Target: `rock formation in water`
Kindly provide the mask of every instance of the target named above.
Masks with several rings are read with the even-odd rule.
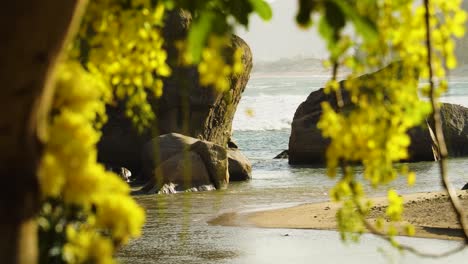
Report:
[[[449,154],[450,156],[455,157],[461,157],[468,156],[468,108],[459,105],[451,104],[444,103],[441,108],[441,116],[443,124],[443,129]]]
[[[274,159],[288,159],[289,155],[289,151],[287,150],[283,150],[283,151],[274,157]]]
[[[98,146],[100,162],[114,166],[123,166],[128,168],[137,176],[137,180],[142,181],[149,180],[143,176],[149,174],[142,173],[140,156],[144,145],[158,135],[174,132],[211,142],[226,148],[231,134],[232,122],[236,109],[247,83],[252,65],[252,55],[249,47],[243,40],[236,36],[232,36],[231,51],[240,48],[244,51],[242,57],[244,72],[239,76],[233,76],[230,80],[230,89],[225,92],[219,92],[211,87],[201,87],[196,67],[181,66],[178,61],[178,51],[174,43],[186,36],[192,17],[186,12],[178,10],[170,13],[166,21],[164,33],[168,55],[168,63],[172,69],[172,76],[164,81],[164,91],[162,97],[157,99],[149,99],[157,119],[152,127],[142,133],[138,133],[131,123],[124,115],[125,108],[122,103],[112,107],[108,107],[109,120],[103,129],[103,135]]]
[[[143,147],[142,157],[145,177],[150,179],[142,189],[141,192],[146,194],[159,193],[170,193],[180,191],[192,191],[201,190],[222,189],[226,188],[229,181],[228,161],[226,148],[211,142],[201,140],[175,133],[170,133],[155,138]]]
[[[252,177],[251,173],[252,171],[252,167],[250,162],[246,156],[242,154],[242,153],[239,149],[235,149],[231,148],[233,149],[228,149],[228,165],[230,177],[230,181],[243,181],[250,180]]]
[[[293,118],[292,127],[289,143],[289,164],[325,164],[325,151],[330,141],[322,137],[321,132],[317,127],[317,123],[322,113],[321,102],[328,101],[333,108],[337,109],[337,104],[335,94],[326,94],[323,88],[311,93],[306,100],[297,109]],[[446,141],[450,157],[468,156],[468,109],[462,106],[444,103],[441,108],[442,119]],[[431,126],[424,124],[423,126],[410,129],[408,133],[411,139],[411,144],[409,147],[409,159],[406,161],[430,161],[436,159],[433,150],[434,143]],[[343,88],[342,90],[344,104],[345,109],[353,107],[348,94]]]

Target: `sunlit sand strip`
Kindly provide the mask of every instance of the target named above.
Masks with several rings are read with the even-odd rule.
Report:
[[[304,229],[333,230],[337,230],[337,223],[335,217],[336,212],[339,208],[339,204],[330,202],[323,202],[324,203],[307,204],[286,208],[253,212],[232,212],[223,214],[208,222],[213,225],[238,226],[246,226],[266,228],[285,228]],[[405,221],[401,224],[409,223],[414,224],[416,231],[415,237],[444,239],[451,240],[458,240],[462,238],[462,234],[460,227],[447,196],[442,192],[428,192],[403,195],[405,208],[404,217]],[[372,198],[374,205],[370,214],[369,221],[373,222],[377,217],[385,212],[386,206],[386,198]],[[468,211],[468,191],[460,191],[459,196],[465,209]],[[402,231],[399,235],[405,235]]]

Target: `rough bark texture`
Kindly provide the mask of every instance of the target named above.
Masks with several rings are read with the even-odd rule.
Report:
[[[99,158],[101,162],[116,166],[123,166],[128,168],[136,175],[141,175],[141,167],[140,154],[144,144],[159,135],[174,132],[205,140],[226,147],[231,134],[232,120],[241,97],[247,83],[252,65],[252,57],[250,49],[244,41],[237,36],[233,36],[230,52],[237,48],[243,48],[243,57],[244,73],[237,77],[230,78],[231,88],[226,92],[219,92],[210,87],[201,87],[196,67],[180,66],[175,42],[185,37],[192,18],[188,13],[179,10],[171,12],[167,19],[164,34],[166,41],[166,48],[168,52],[168,62],[173,71],[171,77],[165,80],[163,96],[158,99],[151,99],[151,103],[157,118],[152,128],[138,135],[132,125],[124,116],[124,108],[122,104],[113,108],[108,108],[109,120],[103,130],[103,136],[99,144]]]
[[[39,185],[36,172],[42,153],[42,141],[44,141],[46,121],[53,91],[52,81],[54,68],[73,23],[82,9],[85,5],[85,1],[73,0],[18,0],[3,2],[0,11],[0,79],[2,99],[2,111],[0,111],[0,176],[4,188],[0,193],[0,259],[2,263],[35,263],[37,259],[37,232],[34,217],[38,209],[39,193]]]

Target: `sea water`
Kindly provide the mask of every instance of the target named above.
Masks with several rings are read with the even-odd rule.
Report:
[[[326,177],[324,168],[295,167],[288,165],[287,160],[277,160],[272,158],[283,150],[287,149],[292,118],[297,107],[313,91],[321,88],[328,78],[321,76],[269,76],[257,77],[253,76],[248,85],[238,108],[233,125],[233,137],[244,154],[253,162],[253,179],[247,182],[231,183],[227,190],[211,192],[187,193],[172,195],[152,195],[135,197],[139,203],[145,207],[147,218],[142,237],[120,251],[118,257],[124,263],[243,263],[247,264],[266,263],[273,264],[298,263],[463,263],[468,257],[468,250],[439,260],[421,258],[408,253],[403,254],[391,248],[389,244],[371,235],[364,235],[358,244],[342,244],[337,231],[269,229],[246,227],[210,226],[207,221],[224,213],[249,211],[291,206],[303,203],[320,202],[328,199],[328,191],[335,181]],[[417,184],[409,189],[404,178],[398,179],[390,185],[402,193],[436,191],[441,190],[437,164],[433,162],[410,163],[411,168],[417,172]],[[442,100],[468,106],[468,79],[458,78],[451,81],[449,93]],[[403,238],[398,239],[432,253],[446,250],[456,246],[458,242],[429,239]],[[454,185],[460,187],[468,181],[468,158],[449,160],[449,174]],[[375,190],[366,185],[366,190],[377,196],[384,196],[386,188]]]

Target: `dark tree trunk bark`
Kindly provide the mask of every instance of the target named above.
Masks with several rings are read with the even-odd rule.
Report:
[[[81,12],[86,5],[86,1],[78,0],[16,0],[3,2],[0,9],[0,92],[1,96],[0,127],[0,179],[2,186],[0,190],[0,263],[37,263],[37,231],[34,219],[39,205],[39,184],[36,171],[42,156],[42,148],[46,133],[46,122],[53,93],[53,79],[54,67],[59,58],[65,43],[78,23]]]

